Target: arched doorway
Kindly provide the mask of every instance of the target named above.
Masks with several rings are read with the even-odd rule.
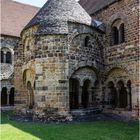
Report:
[[[15,89],[13,88],[11,88],[9,98],[9,102],[10,106],[13,106],[14,104],[14,94],[15,90],[14,92]]]
[[[85,108],[87,108],[89,104],[89,92],[90,84],[90,80],[86,80],[83,85],[82,94],[82,106]]]
[[[76,79],[70,79],[70,83],[69,81],[70,85],[69,84],[70,87],[70,109],[78,109],[79,105],[79,81]]]
[[[28,81],[27,83],[28,95],[28,103],[29,109],[32,109],[34,105],[34,96],[33,89],[31,84],[32,83]]]
[[[122,108],[126,108],[127,106],[127,91],[125,86],[124,85],[123,81],[119,81],[118,84],[119,92],[118,90],[119,94],[119,107]]]
[[[7,88],[5,87],[3,87],[1,93],[1,106],[3,106],[7,105]]]
[[[108,81],[108,90],[109,88],[108,98],[109,106],[110,104],[112,108],[116,108],[117,106],[117,101],[118,103],[117,96],[117,91],[115,87],[114,88],[114,84],[111,80],[109,83]]]

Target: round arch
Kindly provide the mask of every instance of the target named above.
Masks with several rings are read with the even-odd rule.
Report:
[[[116,85],[119,80],[123,80],[126,85],[126,80],[127,82],[129,78],[130,79],[127,69],[119,67],[114,67],[110,69],[111,70],[106,71],[105,76],[106,74],[106,87],[109,81],[111,81]]]
[[[83,68],[78,68],[71,76],[70,81],[69,79],[70,87],[69,85],[70,89],[70,97],[71,99],[71,92],[72,90],[71,89],[76,89],[72,91],[74,92],[75,92],[76,97],[75,98],[76,102],[78,99],[78,106],[85,108],[89,107],[91,105],[94,98],[93,97],[93,90],[95,90],[95,88],[93,88],[95,85],[95,81],[97,81],[97,75],[95,71],[94,72],[94,68],[88,67],[81,67]],[[72,85],[74,86],[71,86]]]
[[[123,13],[119,12],[114,14],[110,17],[109,18],[107,21],[107,29],[110,33],[111,29],[111,26],[114,22],[115,21],[118,19],[121,19],[123,23],[127,23],[128,19],[127,21],[127,18]]]
[[[35,72],[31,69],[25,69],[23,72],[22,76],[23,82],[24,85],[27,86],[27,82],[30,81],[31,82],[31,86],[34,87],[35,76]]]

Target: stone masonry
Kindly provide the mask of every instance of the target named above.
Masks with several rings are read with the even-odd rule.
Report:
[[[85,7],[81,7],[79,3],[74,0],[48,0],[46,4],[41,9],[33,18],[21,32],[21,40],[18,47],[15,48],[15,70],[14,83],[16,90],[15,102],[17,110],[27,109],[32,109],[34,117],[36,118],[36,114],[41,113],[50,108],[60,115],[68,116],[73,109],[90,108],[99,108],[110,112],[119,113],[123,115],[129,115],[130,118],[138,118],[138,93],[139,83],[138,74],[139,61],[138,56],[138,0],[122,0],[112,3],[106,7],[95,12],[96,13],[90,11],[91,18],[89,15],[83,8],[88,9]]]

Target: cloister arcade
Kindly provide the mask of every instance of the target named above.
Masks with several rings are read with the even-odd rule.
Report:
[[[69,81],[70,98],[70,109],[75,109],[86,108],[93,107],[95,102],[95,93],[96,89],[95,84],[97,77],[96,79],[96,75],[95,73],[92,69],[88,68],[85,67],[85,68],[78,69],[71,77]]]
[[[14,106],[14,89],[15,91],[14,87],[10,88],[10,89],[6,87],[2,87],[1,92],[1,106]]]

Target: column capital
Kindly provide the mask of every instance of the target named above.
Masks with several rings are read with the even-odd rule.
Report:
[[[7,89],[7,94],[10,94],[10,89]]]
[[[6,56],[7,51],[3,50],[3,52]]]

